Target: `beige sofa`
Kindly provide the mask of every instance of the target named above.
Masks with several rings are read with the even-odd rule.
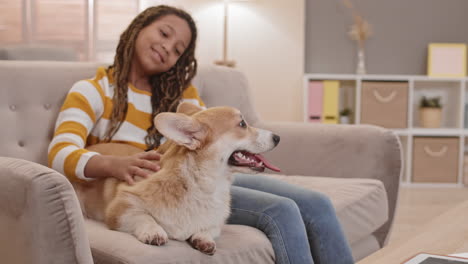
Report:
[[[191,248],[187,243],[172,241],[161,247],[142,244],[130,235],[108,230],[103,224],[82,218],[78,202],[71,186],[64,176],[46,167],[47,148],[51,139],[55,120],[65,95],[75,81],[94,76],[96,63],[29,61],[0,61],[0,157],[0,255],[3,263],[179,263],[274,263],[274,255],[271,245],[265,235],[256,229],[244,226],[226,225],[217,241],[218,250],[214,256],[207,256]],[[356,261],[381,248],[387,240],[394,216],[402,164],[400,142],[392,132],[378,127],[363,125],[316,125],[282,122],[262,122],[253,106],[247,81],[240,71],[222,67],[209,66],[201,67],[194,83],[199,88],[201,96],[208,106],[221,105],[230,105],[241,109],[249,124],[270,129],[281,136],[281,144],[266,156],[288,176],[270,175],[301,186],[323,192],[329,196],[334,204]]]
[[[78,61],[79,54],[73,48],[64,46],[57,45],[35,44],[14,44],[12,45],[4,45],[0,46],[0,60],[26,60],[30,61],[32,60],[36,61],[40,60],[61,61]]]

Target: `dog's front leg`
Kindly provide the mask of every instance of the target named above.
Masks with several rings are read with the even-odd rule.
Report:
[[[160,246],[166,244],[168,241],[168,236],[165,230],[155,221],[153,217],[145,213],[131,213],[122,217],[127,219],[127,226],[133,230],[133,235],[139,240],[144,243],[149,244]]]
[[[213,238],[219,236],[220,232],[220,228],[218,227],[214,227],[210,229],[205,231],[198,232],[192,235],[188,240],[189,243],[196,249],[200,251],[205,254],[212,255],[215,253],[216,249],[216,244]]]
[[[107,209],[106,218],[106,222],[109,227],[113,229],[129,233],[135,236],[140,241],[144,243],[160,246],[168,242],[168,236],[165,230],[156,222],[154,218],[150,215],[142,208],[135,207],[135,205],[131,206],[123,199],[117,200],[112,202]]]

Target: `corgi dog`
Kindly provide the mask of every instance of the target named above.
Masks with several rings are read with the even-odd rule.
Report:
[[[250,173],[262,172],[267,168],[276,171],[280,170],[259,154],[271,150],[279,144],[280,137],[269,131],[252,127],[247,124],[239,110],[231,107],[215,107],[204,110],[190,103],[182,103],[178,108],[176,113],[160,113],[154,119],[154,123],[159,132],[168,140],[157,149],[161,154],[160,165],[161,169],[147,178],[141,178],[133,186],[110,177],[87,182],[77,182],[73,183],[85,216],[97,220],[103,221],[110,229],[126,232],[133,235],[141,242],[159,246],[167,243],[171,239],[188,242],[194,248],[208,255],[213,255],[216,249],[215,238],[220,235],[221,229],[230,213],[230,188],[234,172]],[[102,154],[131,155],[142,151],[129,145],[108,143],[94,145],[87,148]]]

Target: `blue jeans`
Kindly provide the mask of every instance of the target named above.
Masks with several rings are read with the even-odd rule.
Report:
[[[228,220],[228,224],[238,224],[252,226],[264,232],[272,244],[275,253],[276,263],[307,264],[311,263],[320,264],[347,264],[354,263],[348,244],[336,216],[335,210],[328,197],[320,193],[301,188],[266,176],[241,174],[236,174],[234,182],[231,188],[232,202],[231,214]]]

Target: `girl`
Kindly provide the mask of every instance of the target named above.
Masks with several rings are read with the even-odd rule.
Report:
[[[160,169],[153,160],[159,160],[159,155],[155,150],[160,145],[162,137],[152,123],[154,116],[161,112],[174,111],[181,101],[189,101],[204,107],[196,89],[189,84],[197,71],[197,62],[194,55],[197,32],[196,26],[191,16],[182,10],[162,5],[148,8],[135,18],[121,36],[116,53],[114,63],[108,68],[98,68],[95,78],[75,83],[66,98],[57,120],[54,137],[49,147],[49,166],[64,174],[71,180],[80,180],[89,181],[99,177],[114,177],[133,185],[135,176],[148,177],[148,170],[155,171]],[[262,230],[271,241],[275,253],[276,263],[314,263],[328,264],[354,263],[350,251],[335,214],[333,207],[328,198],[320,194],[265,177],[250,175],[237,175],[231,190],[232,198],[232,213],[227,223],[248,225]],[[117,142],[129,144],[149,151],[128,157],[121,157],[102,155],[85,150],[84,147],[100,142]]]

